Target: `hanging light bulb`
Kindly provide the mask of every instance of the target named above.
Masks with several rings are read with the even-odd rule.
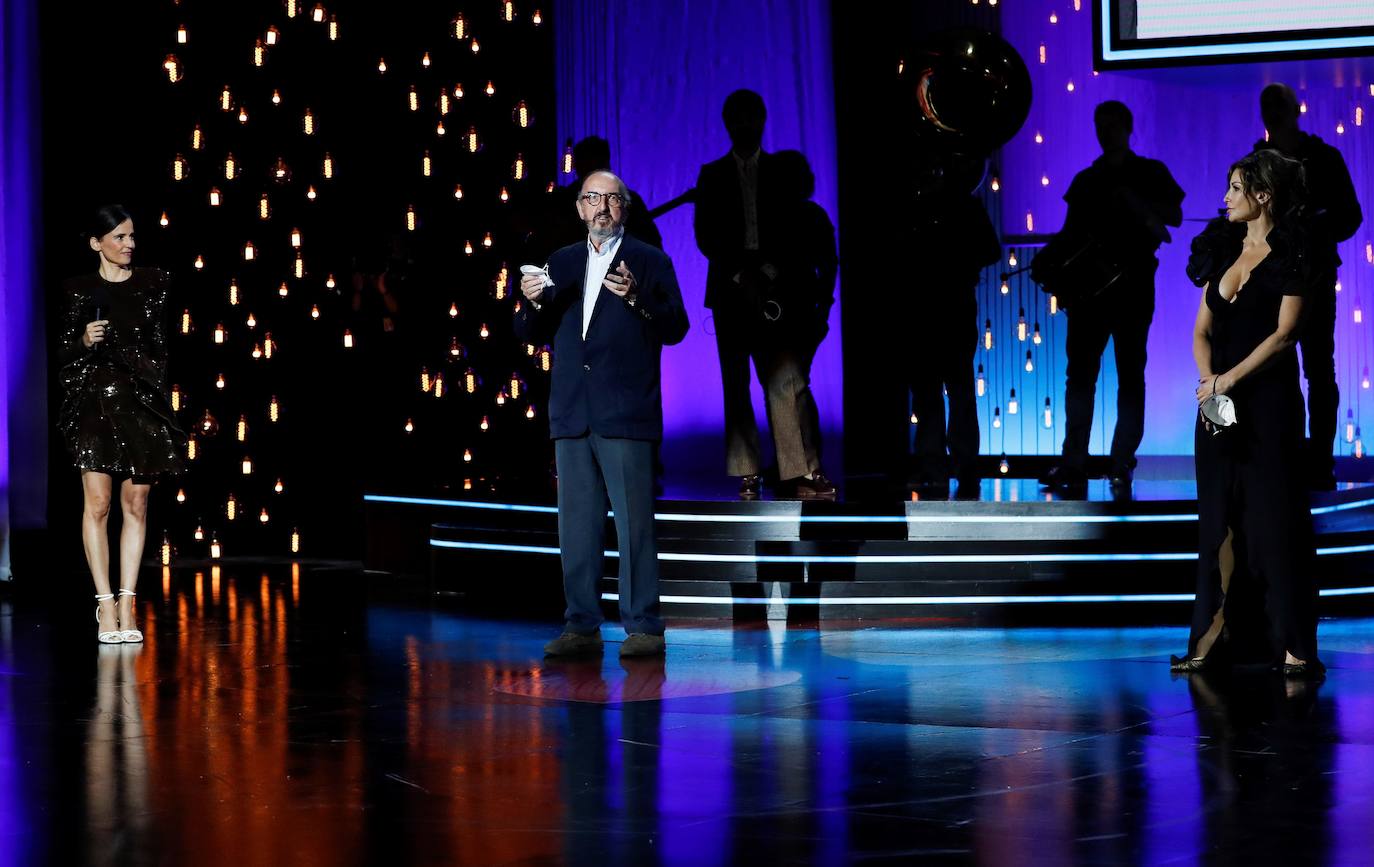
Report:
[[[343,336],[343,344],[344,348],[349,349],[353,348],[354,344],[354,339],[350,330],[346,329]]]
[[[320,312],[317,304],[312,304],[311,312],[310,313],[312,320],[318,320],[320,316]]]
[[[415,85],[411,85],[408,94],[408,107],[411,112],[415,112],[418,111],[419,105],[419,100],[417,90]]]
[[[275,349],[276,345],[272,337],[271,332],[267,332],[264,336],[263,346],[264,348],[264,355],[267,359],[271,359]]]
[[[203,145],[203,134],[201,129],[198,124],[193,127],[191,139],[191,146],[193,150],[201,150]]]
[[[213,334],[214,343],[219,344],[223,344],[225,339],[225,330],[222,323],[217,325]]]
[[[503,203],[508,203],[510,197],[509,192],[507,188],[503,186],[500,191],[499,200]]]
[[[256,327],[257,321],[253,313],[250,311],[247,316],[245,323],[247,328],[252,329]]]
[[[990,184],[990,188],[992,192],[996,193],[1000,192],[1000,181],[995,175],[991,180]]]
[[[436,373],[433,383],[433,393],[435,398],[442,398],[444,393],[444,381],[442,373]]]
[[[1361,386],[1362,389],[1369,389],[1371,386],[1370,376],[1368,367],[1365,367],[1362,373]]]
[[[471,241],[469,240],[465,242],[464,251],[466,255],[473,255],[474,249]]]
[[[244,261],[253,261],[256,256],[256,249],[254,245],[251,241],[246,241],[243,250]]]
[[[174,384],[171,389],[171,404],[174,412],[180,411],[182,406],[183,394],[178,384]]]
[[[210,547],[210,551],[212,559],[218,559],[221,557],[222,549],[218,539],[212,537],[212,541]]]
[[[528,405],[525,413],[525,417],[532,420],[535,416],[535,411],[534,407],[531,403],[530,405]]]
[[[205,264],[202,256],[198,254],[193,263],[194,268],[198,271],[203,270]]]
[[[540,10],[536,9],[531,18],[532,23],[537,26],[542,24],[543,19]],[[1374,92],[1374,86],[1370,89]]]
[[[530,113],[526,102],[522,100],[517,103],[514,114],[515,121],[520,128],[528,128],[530,121]]]
[[[232,108],[232,97],[230,89],[228,85],[225,85],[221,91],[220,106],[222,111],[228,113]]]
[[[414,430],[414,426],[413,419],[407,418],[403,428],[406,433],[412,433]]]
[[[261,524],[267,524],[269,521],[269,515],[268,511],[266,507],[262,508],[259,516],[259,520]]]
[[[1352,409],[1347,409],[1347,414],[1345,428],[1345,440],[1348,444],[1353,442],[1355,433],[1355,428]]]
[[[415,210],[413,204],[407,207],[406,220],[406,227],[408,231],[414,232],[416,229],[417,222]]]
[[[210,207],[219,207],[221,203],[221,194],[217,187],[212,187],[208,195]]]
[[[185,179],[188,175],[186,158],[179,154],[173,159],[171,168],[172,176],[175,181],[180,181]]]
[[[191,461],[196,460],[198,453],[198,445],[197,440],[194,434],[190,434],[187,438],[187,459]]]
[[[1003,280],[1000,285],[1000,293],[1003,295],[1008,295],[1010,291],[1009,285],[1007,281]]]
[[[1000,410],[1000,407],[995,407],[993,416],[992,427],[999,430],[1002,426],[1002,422]]]
[[[1034,325],[1031,339],[1033,344],[1039,346],[1042,342],[1042,336],[1040,330],[1039,324],[1037,321]]]
[[[339,27],[336,15],[331,15],[329,20],[328,29],[328,38],[332,41],[337,41],[339,34]]]
[[[251,352],[251,357],[256,360],[262,358],[262,349],[260,344],[255,343],[253,348]]]
[[[236,427],[236,437],[239,442],[246,442],[247,426],[246,416],[241,415]]]
[[[247,475],[252,474],[253,468],[251,457],[246,456],[242,459],[241,466],[242,474]]]
[[[1034,140],[1036,144],[1043,144],[1044,140],[1043,134],[1038,130],[1035,135]]]
[[[540,369],[545,372],[551,371],[552,352],[546,347],[539,351],[539,357]]]
[[[490,79],[487,84],[484,92],[489,96],[494,96],[495,91],[493,82]]]
[[[187,497],[184,488],[179,488],[176,495],[176,501],[180,504],[185,504]]]
[[[293,528],[290,543],[290,549],[292,553],[299,553],[301,546],[301,539],[299,531]]]
[[[467,145],[470,153],[476,153],[480,146],[477,133],[475,126],[470,126],[467,136]]]
[[[232,153],[228,153],[226,157],[224,165],[224,175],[226,180],[231,180],[235,179],[237,170],[236,163]]]
[[[229,521],[235,520],[237,516],[237,502],[235,497],[231,492],[226,499],[226,516]]]
[[[423,68],[428,69],[431,64],[431,60],[429,52],[425,51],[421,59],[421,64]]]
[[[274,89],[272,94],[271,101],[274,106],[279,106],[282,100],[280,93],[278,89]]]
[[[265,62],[266,50],[262,39],[256,39],[253,51],[253,63],[255,67],[262,67]]]
[[[1009,396],[1008,415],[1014,415],[1018,414],[1019,406],[1019,402],[1016,395],[1016,390],[1012,388]]]
[[[270,204],[268,194],[264,192],[261,194],[258,206],[258,213],[259,219],[265,221],[270,218]]]
[[[489,430],[489,421],[488,417],[484,415],[481,419],[479,425],[479,429],[484,432]]]
[[[1025,372],[1030,373],[1034,372],[1034,365],[1031,351],[1027,349],[1024,368]]]
[[[464,390],[470,394],[475,393],[479,384],[479,379],[473,369],[470,368],[465,371],[464,378]]]
[[[268,413],[270,421],[274,423],[279,420],[280,410],[280,405],[276,396],[274,394],[270,400]]]
[[[562,174],[572,174],[573,164],[572,141],[570,138],[566,140],[563,158]]]
[[[463,192],[461,184],[456,184],[453,195],[456,200],[461,200],[463,197]]]
[[[486,324],[483,322],[479,331],[479,337],[482,339],[486,339],[491,335]]]
[[[477,54],[480,50],[480,46],[478,40],[474,37],[471,42],[471,49],[472,53]]]
[[[240,111],[238,115],[238,119],[241,124],[246,124],[248,120],[248,114],[245,107],[241,106]]]
[[[1052,316],[1057,314],[1059,308],[1056,294],[1051,294],[1049,298],[1049,312]]]
[[[460,81],[453,87],[453,95],[455,99],[462,99],[466,94]]]
[[[312,12],[312,18],[315,23],[323,23],[325,19],[325,10],[322,4],[316,4]]]
[[[999,474],[1005,475],[1009,473],[1009,465],[1007,457],[1003,454],[999,463]]]
[[[431,390],[432,384],[430,374],[427,367],[422,367],[420,375],[420,388],[423,393],[427,393]]]
[[[452,19],[451,27],[454,38],[461,40],[466,38],[466,22],[461,14]]]
[[[312,185],[308,187],[306,194],[307,199],[312,202],[316,200],[317,196],[316,190]]]
[[[506,0],[502,4],[502,13],[503,19],[507,22],[513,21],[514,15],[514,6],[512,0]]]
[[[274,491],[276,494],[280,494],[284,493],[284,484],[283,479],[279,477],[276,481],[274,487]]]
[[[430,177],[432,173],[432,161],[429,151],[425,150],[423,154],[422,161],[422,175],[425,177]]]
[[[323,176],[327,179],[332,179],[334,172],[333,160],[330,154],[326,152],[323,159]]]
[[[459,314],[459,310],[456,304],[456,302],[452,302],[449,310],[449,314],[450,318],[456,318]]]
[[[525,176],[525,162],[523,159],[523,155],[518,153],[515,161],[513,165],[513,177],[517,180],[523,180]]]
[[[184,76],[183,70],[179,60],[174,54],[167,54],[163,63],[163,67],[168,77],[169,82],[174,84],[182,80]]]
[[[304,112],[303,119],[303,129],[305,136],[313,135],[315,131],[313,112],[307,107]]]
[[[993,336],[991,328],[991,324],[990,319],[985,321],[985,328],[983,341],[985,349],[990,351],[993,347]]]
[[[1362,324],[1362,308],[1357,304],[1353,310],[1353,320],[1355,324]]]
[[[487,232],[484,237],[483,242],[483,247],[490,249],[493,245],[493,240],[491,232]]]
[[[977,368],[976,379],[976,393],[978,397],[983,397],[986,392],[986,380],[983,365],[980,363]]]
[[[1027,338],[1028,334],[1024,308],[1019,309],[1016,331],[1018,341],[1024,342]]]
[[[226,382],[223,374],[219,374],[215,382],[215,385],[217,389],[222,391],[225,387]]]
[[[191,315],[189,309],[184,309],[181,319],[181,334],[189,334],[192,327]]]
[[[496,396],[495,401],[498,406],[504,406],[507,399],[506,392],[504,388],[499,389]]]
[[[1364,452],[1362,442],[1362,438],[1359,427],[1357,425],[1356,432],[1356,437],[1353,446],[1353,456],[1357,459],[1362,459],[1364,456]]]
[[[463,455],[463,462],[469,463],[472,461],[473,457],[470,449],[465,449]]]
[[[463,357],[466,349],[458,342],[456,337],[452,337],[449,350],[451,360],[457,360]]]
[[[1043,419],[1043,424],[1046,429],[1051,429],[1053,426],[1053,415],[1050,398],[1046,397],[1044,402]]]
[[[228,303],[232,306],[237,306],[239,303],[239,288],[235,279],[232,278],[228,289]]]
[[[160,549],[160,564],[164,566],[169,566],[171,562],[172,548],[168,537],[165,532],[164,534]]]
[[[327,277],[325,284],[326,288],[332,290],[335,288],[336,284],[334,276],[331,272]]]
[[[441,88],[438,102],[440,114],[443,115],[447,115],[450,110],[450,104],[447,89],[445,88]]]

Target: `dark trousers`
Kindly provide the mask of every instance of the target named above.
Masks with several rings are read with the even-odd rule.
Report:
[[[654,464],[655,442],[603,437],[590,432],[580,437],[555,439],[555,455],[558,477],[558,525],[567,609],[565,631],[583,634],[595,633],[602,622],[599,587],[604,565],[605,515],[608,497],[614,517],[619,549],[619,607],[622,624],[628,633],[664,634],[664,625],[659,613],[657,545],[654,530]]]
[[[1065,416],[1066,431],[1062,449],[1063,464],[1081,470],[1087,461],[1095,403],[1095,394],[1102,356],[1110,337],[1114,346],[1117,374],[1117,419],[1110,453],[1114,469],[1130,471],[1136,467],[1135,454],[1143,438],[1145,413],[1145,375],[1148,334],[1154,311],[1154,279],[1153,270],[1143,275],[1129,275],[1098,297],[1083,301],[1067,311]]]
[[[789,481],[821,470],[819,416],[810,387],[810,364],[815,351],[764,338],[759,327],[744,312],[721,305],[716,308],[713,316],[721,370],[726,442],[726,473],[735,477],[761,473],[759,436],[750,393],[750,364],[751,358],[765,394],[768,423],[773,438],[779,478]]]
[[[1340,395],[1336,379],[1334,356],[1334,338],[1336,314],[1335,276],[1330,274],[1314,282],[1314,291],[1305,300],[1304,319],[1299,338],[1303,371],[1308,387],[1308,472],[1317,478],[1330,476],[1334,468],[1333,448],[1337,430]]]
[[[910,385],[913,410],[917,418],[915,446],[917,474],[923,481],[976,476],[980,439],[975,395],[974,361],[979,340],[976,299],[971,289],[959,288],[966,297],[959,303],[927,311],[924,315],[929,327],[914,339],[915,356]],[[948,422],[946,418],[945,397],[948,393]]]

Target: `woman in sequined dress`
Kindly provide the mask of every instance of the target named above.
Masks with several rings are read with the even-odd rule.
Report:
[[[100,207],[84,234],[90,249],[98,255],[98,271],[70,279],[64,285],[64,312],[60,342],[60,381],[63,397],[58,426],[81,474],[84,493],[83,543],[96,590],[98,639],[102,643],[139,642],[144,638],[135,625],[135,591],[145,543],[148,494],[155,480],[181,473],[185,437],[175,418],[167,393],[166,308],[170,279],[165,271],[131,266],[135,246],[133,218],[119,205]],[[107,520],[116,479],[123,519],[119,548],[120,589],[117,604],[111,589]]]

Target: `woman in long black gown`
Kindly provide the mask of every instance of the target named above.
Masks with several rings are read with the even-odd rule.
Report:
[[[166,306],[170,279],[165,271],[131,267],[135,245],[133,219],[123,207],[112,205],[101,208],[85,233],[90,249],[99,255],[98,271],[68,280],[64,285],[65,307],[60,344],[60,382],[64,394],[58,425],[80,471],[84,494],[83,543],[96,590],[98,639],[102,643],[138,642],[144,639],[135,624],[135,590],[146,537],[147,498],[154,480],[181,472],[185,437],[174,417],[166,387]],[[120,586],[118,604],[111,590],[107,521],[115,480],[120,480],[120,502],[123,518],[119,555]]]
[[[1235,407],[1236,423],[1218,428],[1200,415],[1194,432],[1200,543],[1196,601],[1187,656],[1173,659],[1174,671],[1198,671],[1221,663],[1268,662],[1291,677],[1321,677],[1324,670],[1317,656],[1316,621],[1317,590],[1313,576],[1314,542],[1309,504],[1301,473],[1305,421],[1295,346],[1308,278],[1308,256],[1296,214],[1302,198],[1301,165],[1272,151],[1261,151],[1235,162],[1229,174],[1225,219],[1214,220],[1194,243],[1188,276],[1205,289],[1195,322],[1194,353],[1200,376],[1196,396],[1200,406],[1214,394],[1231,396]]]

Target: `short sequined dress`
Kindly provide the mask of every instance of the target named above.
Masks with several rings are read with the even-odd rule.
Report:
[[[172,279],[166,271],[136,267],[127,280],[113,284],[96,273],[69,279],[64,285],[64,307],[60,348],[60,384],[64,395],[57,425],[79,469],[101,472],[146,483],[182,472],[186,437],[176,419],[168,396],[166,334],[167,299]],[[105,340],[88,348],[81,342],[87,323],[95,319],[97,310],[109,321]]]

